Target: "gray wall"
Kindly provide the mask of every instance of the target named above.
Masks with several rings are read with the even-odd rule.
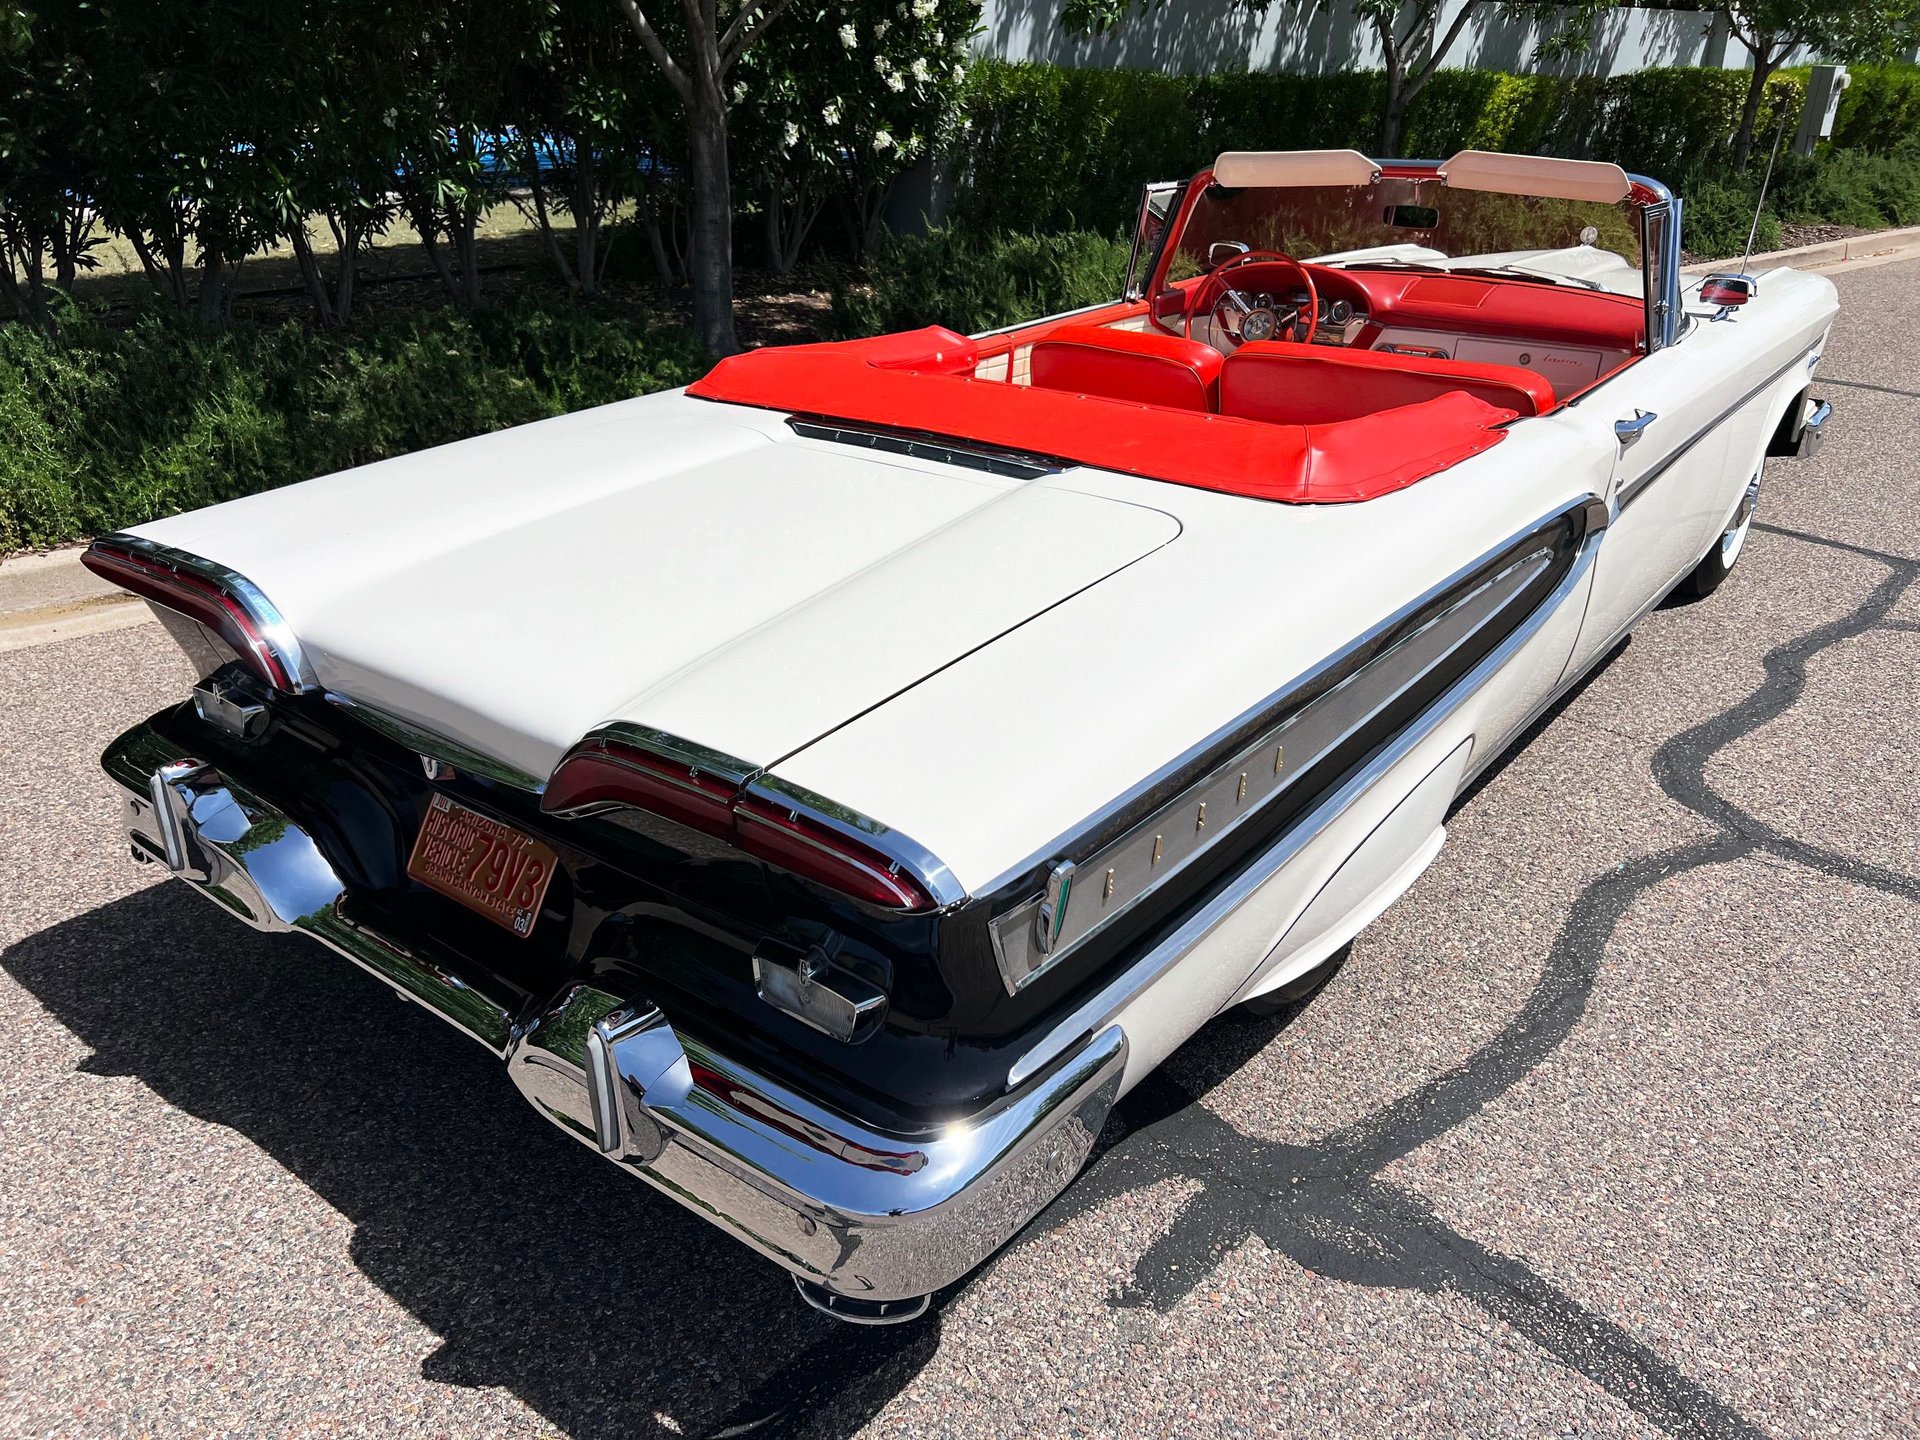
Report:
[[[1057,24],[1061,0],[984,0],[983,31],[975,40],[976,54],[1014,61],[1042,61],[1085,68],[1129,68],[1181,74],[1241,70],[1322,73],[1379,67],[1382,58],[1370,28],[1339,3],[1313,10],[1278,0],[1260,17],[1235,10],[1230,0],[1170,0],[1132,18],[1112,36],[1087,41],[1064,34]],[[1532,60],[1542,30],[1487,6],[1472,19],[1444,63],[1450,67],[1616,74],[1654,66],[1715,65],[1745,68],[1749,58],[1744,47],[1728,38],[1714,15],[1706,12],[1617,8],[1600,18],[1588,53],[1541,67]],[[1460,0],[1447,0],[1442,26],[1456,13]]]

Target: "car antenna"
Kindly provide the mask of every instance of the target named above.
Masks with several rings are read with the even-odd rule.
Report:
[[[1778,124],[1751,226],[1745,252],[1739,274],[1747,275],[1759,225],[1779,149],[1784,133],[1785,120],[1784,115]]]

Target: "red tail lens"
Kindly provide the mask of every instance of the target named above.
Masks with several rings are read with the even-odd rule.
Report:
[[[81,556],[85,567],[131,593],[179,613],[217,632],[246,664],[277,690],[293,694],[298,688],[252,616],[231,594],[210,580],[122,548],[97,543]]]
[[[569,754],[554,773],[542,797],[541,807],[548,812],[570,812],[597,806],[624,805],[659,814],[707,834],[732,839],[734,785],[634,747],[605,739],[590,739]]]
[[[915,911],[935,908],[935,902],[919,882],[879,852],[829,828],[756,797],[744,797],[735,804],[736,842],[744,851],[833,889],[882,907]]]

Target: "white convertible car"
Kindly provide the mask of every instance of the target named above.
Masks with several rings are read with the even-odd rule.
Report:
[[[1075,1176],[1116,1100],[1223,1009],[1297,1000],[1434,859],[1461,790],[1670,590],[1712,591],[1740,555],[1768,455],[1806,454],[1829,410],[1808,390],[1837,302],[1826,279],[1793,272],[1682,277],[1679,199],[1608,164],[1465,152],[1437,165],[1334,152],[1227,153],[1184,184],[1147,186],[1126,294],[1111,303],[970,339],[941,329],[735,356],[697,384],[161,520],[95,543],[88,564],[151,603],[203,675],[192,695],[112,742],[103,765],[124,788],[131,847],[258,929],[311,935],[487,1045],[541,1114],[791,1272],[809,1302],[851,1321],[905,1320],[998,1249]]]

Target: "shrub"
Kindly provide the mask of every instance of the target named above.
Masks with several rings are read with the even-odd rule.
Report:
[[[569,309],[525,302],[472,317],[448,310],[420,312],[346,332],[315,334],[292,322],[198,338],[172,315],[147,314],[122,331],[75,314],[52,339],[22,325],[0,325],[0,551],[51,545],[454,439],[678,384],[699,375],[707,363],[686,333]]]
[[[1788,220],[1803,223],[1833,223],[1864,228],[1920,222],[1920,147],[1910,144],[1903,149],[1881,152],[1862,149],[1827,149],[1813,157],[1782,156],[1769,205]]]
[[[1682,242],[1687,251],[1702,258],[1721,259],[1740,256],[1745,252],[1758,198],[1757,187],[1719,179],[1701,178],[1685,188]],[[1778,248],[1781,242],[1780,219],[1770,211],[1761,214],[1753,248],[1760,253]]]
[[[986,62],[976,66],[968,83],[965,164],[954,208],[957,222],[985,229],[1131,230],[1141,183],[1190,175],[1223,149],[1373,147],[1385,93],[1379,72],[1181,76]],[[1409,109],[1405,150],[1411,155],[1443,156],[1468,147],[1608,160],[1670,182],[1723,160],[1745,96],[1746,72],[1706,68],[1659,68],[1610,77],[1511,74],[1447,69],[1435,75]],[[1891,151],[1920,130],[1920,65],[1856,66],[1836,124],[1836,144],[1851,149]],[[1758,123],[1759,151],[1779,124],[1791,135],[1805,101],[1807,70],[1780,70],[1770,79]]]
[[[936,324],[967,334],[1117,298],[1122,289],[1129,244],[1115,237],[1096,233],[982,235],[968,230],[950,229],[888,242],[876,258],[864,284],[841,287],[835,297],[835,326],[843,335],[858,336]]]

